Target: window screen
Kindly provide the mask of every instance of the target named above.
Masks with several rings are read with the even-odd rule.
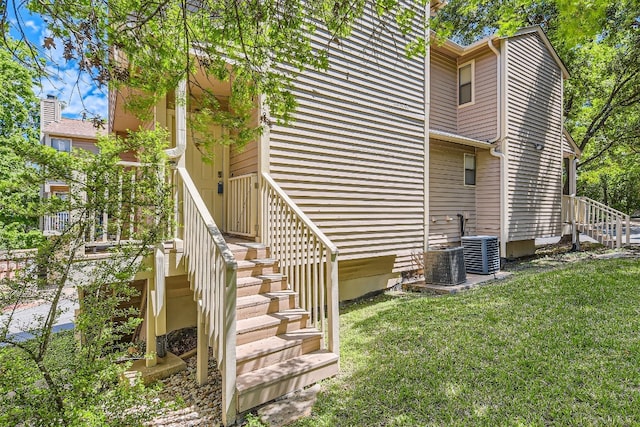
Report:
[[[51,140],[51,147],[59,151],[66,152],[70,152],[71,150],[71,140],[67,139],[53,138]]]
[[[464,157],[464,185],[476,185],[476,174],[475,155],[465,154]]]
[[[459,68],[459,105],[461,105],[472,102],[472,64],[468,64]]]

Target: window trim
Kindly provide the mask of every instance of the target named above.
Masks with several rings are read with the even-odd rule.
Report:
[[[68,153],[71,153],[73,149],[73,141],[71,138],[59,137],[53,136],[55,137],[49,136],[48,135],[47,141],[47,145],[52,148],[53,148],[52,144],[52,140],[54,139],[58,140],[67,141],[69,142],[69,149]],[[56,150],[62,152],[66,152],[68,151],[64,151]]]
[[[475,59],[471,60],[458,65],[457,70],[457,81],[456,92],[457,104],[458,108],[462,108],[476,104],[475,103]],[[470,65],[471,71],[471,100],[463,104],[460,104],[460,69]]]
[[[464,153],[463,162],[463,183],[465,187],[476,187],[477,181],[477,157],[475,153]],[[473,163],[474,167],[473,169],[474,183],[472,184],[467,184],[467,174],[466,161],[467,157],[472,157],[473,159]]]

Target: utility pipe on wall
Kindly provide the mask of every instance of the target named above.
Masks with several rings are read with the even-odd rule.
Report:
[[[506,73],[503,69],[506,65],[507,48],[505,39],[501,41],[501,52],[495,48],[492,40],[488,40],[488,47],[496,56],[497,63],[496,84],[497,99],[496,106],[497,110],[496,119],[496,135],[494,139],[488,142],[496,145],[490,149],[490,155],[500,158],[500,252],[502,257],[506,257],[506,245],[508,237],[507,222],[507,213],[508,171],[506,115],[506,77]]]
[[[186,131],[186,80],[181,80],[179,83],[175,93],[176,102],[175,111],[176,146],[165,151],[168,157],[172,159],[180,158],[181,159],[186,149],[186,142],[187,138]],[[181,167],[185,165],[177,165]]]
[[[430,141],[429,136],[430,124],[429,120],[430,116],[430,23],[431,9],[430,2],[427,2],[424,8],[424,38],[425,44],[424,67],[424,160],[424,165],[423,169],[424,173],[424,208],[423,219],[424,235],[423,242],[424,240],[423,251],[425,252],[429,250],[429,216],[430,206],[429,199],[430,195],[429,188],[430,182],[429,178],[430,168]]]

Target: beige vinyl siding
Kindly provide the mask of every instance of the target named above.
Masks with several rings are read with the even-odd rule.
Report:
[[[563,132],[562,137],[562,145],[563,155],[569,156],[570,155],[577,155],[576,151]]]
[[[341,301],[353,299],[369,293],[378,291],[386,288],[398,282],[399,273],[394,273],[393,269],[397,259],[393,254],[388,256],[356,259],[352,260],[340,260],[338,264],[339,290],[339,298]],[[417,270],[417,265],[412,268]]]
[[[468,216],[465,229],[466,235],[474,235],[476,231],[475,196],[476,186],[464,186],[464,154],[474,154],[474,148],[456,144],[432,140],[430,144],[430,184],[429,243],[430,247],[460,243],[460,223],[457,214]]]
[[[508,77],[507,88],[508,154],[508,196],[509,240],[525,240],[540,237],[561,235],[562,154],[562,72],[537,34],[527,34],[507,40],[507,69]],[[541,151],[535,148],[536,143],[545,145]]]
[[[242,148],[240,149],[234,146],[231,147],[229,157],[229,172],[231,177],[235,177],[258,172],[258,141],[251,141]],[[251,121],[251,126],[257,126],[259,123],[259,109],[257,104],[253,111]]]
[[[250,141],[243,149],[231,148],[230,155],[230,177],[236,177],[252,173],[257,173],[258,169],[258,163],[257,159],[258,145],[256,141]]]
[[[478,235],[483,235],[500,236],[500,159],[495,157],[490,154],[489,150],[478,150],[476,158],[476,179],[477,183],[476,188],[476,231]]]
[[[475,96],[475,102],[471,105],[459,107],[458,111],[457,132],[461,135],[485,141],[493,140],[496,136],[497,118],[497,57],[490,51],[477,57],[460,59],[459,63],[464,63],[475,58],[475,74],[473,81]]]
[[[72,149],[80,149],[92,152],[92,153],[97,154],[99,151],[96,140],[83,140],[73,139],[72,142]]]
[[[449,57],[437,51],[432,51],[431,56],[431,98],[430,121],[430,128],[453,133],[457,133],[457,67],[456,60]]]
[[[274,125],[270,132],[270,173],[283,189],[339,248],[341,261],[376,256],[393,255],[421,248],[423,244],[424,192],[424,145],[423,62],[421,58],[407,59],[398,34],[391,27],[380,33],[371,18],[365,17],[355,24],[351,37],[332,44],[329,71],[307,70],[295,80],[294,92],[298,106],[290,126]],[[329,38],[324,33],[312,37],[315,48],[327,47]]]

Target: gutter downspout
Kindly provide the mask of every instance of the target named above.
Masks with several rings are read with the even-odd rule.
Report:
[[[423,242],[423,252],[429,251],[429,217],[430,205],[429,201],[430,193],[429,188],[430,182],[429,178],[430,168],[430,141],[429,134],[430,124],[429,120],[430,116],[430,17],[431,11],[430,2],[426,2],[424,9],[424,40],[425,44],[424,67],[424,155],[423,180],[424,190],[423,201],[424,199],[423,226],[424,233]]]
[[[507,153],[506,122],[506,73],[503,73],[503,69],[506,65],[506,43],[501,40],[501,50],[505,53],[502,55],[495,47],[492,40],[488,40],[488,46],[492,52],[496,55],[497,61],[497,75],[496,79],[497,101],[497,112],[496,135],[494,139],[488,142],[496,145],[490,149],[490,155],[500,158],[500,253],[502,258],[506,258],[506,247],[508,236],[507,219],[508,163]]]
[[[176,147],[164,151],[170,159],[178,159],[178,163],[177,167],[184,167],[184,163],[183,154],[185,153],[187,136],[186,135],[186,80],[181,80],[178,85],[175,92],[176,101],[175,112],[176,143]]]

